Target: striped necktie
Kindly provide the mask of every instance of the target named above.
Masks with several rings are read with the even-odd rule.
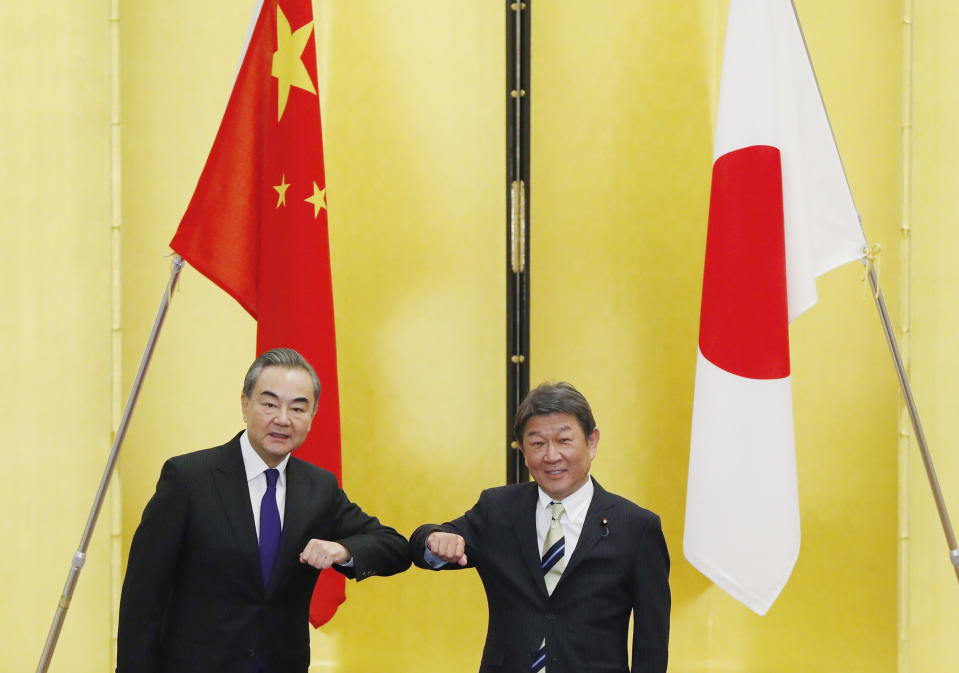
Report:
[[[546,537],[541,562],[541,567],[548,593],[552,594],[565,568],[565,538],[560,519],[565,510],[561,502],[551,502],[552,518]],[[534,654],[531,666],[531,673],[546,673],[546,644],[544,638],[539,650]]]

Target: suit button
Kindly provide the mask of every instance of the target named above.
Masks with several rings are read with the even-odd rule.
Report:
[[[254,650],[251,649],[246,652],[247,656],[252,659],[253,658],[255,657],[255,653]]]
[[[545,619],[546,619],[551,621],[556,619],[556,615],[548,612],[549,613],[545,613]]]

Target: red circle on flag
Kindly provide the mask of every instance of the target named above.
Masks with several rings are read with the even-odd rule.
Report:
[[[714,164],[705,260],[699,343],[702,354],[715,365],[733,374],[756,379],[784,378],[789,375],[789,357],[782,176],[779,149],[769,146],[751,146],[722,155]]]

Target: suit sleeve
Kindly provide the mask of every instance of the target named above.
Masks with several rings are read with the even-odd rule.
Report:
[[[477,503],[462,516],[452,521],[442,524],[434,524],[428,523],[420,526],[411,534],[409,549],[414,564],[419,567],[430,570],[455,570],[474,567],[480,557],[482,547],[483,533],[485,529],[486,492],[484,492]],[[455,563],[447,563],[437,567],[430,564],[425,560],[426,543],[430,534],[437,531],[460,535],[464,538],[466,546],[465,551],[468,561],[466,567]]]
[[[645,523],[637,550],[637,557],[633,566],[631,581],[634,627],[632,650],[632,673],[665,673],[667,666],[671,600],[668,579],[670,564],[669,556],[659,517],[653,514]]]
[[[163,467],[155,492],[145,507],[141,521],[132,540],[127,568],[121,595],[119,610],[117,658],[117,673],[152,673],[158,667],[158,645],[167,605],[175,579],[176,565],[187,520],[188,498],[174,464],[168,460]]]
[[[393,528],[380,523],[378,519],[365,513],[359,506],[350,501],[342,489],[337,489],[337,506],[336,541],[348,549],[353,559],[353,567],[333,566],[341,573],[358,581],[375,575],[386,576],[405,571],[410,565],[407,540]]]

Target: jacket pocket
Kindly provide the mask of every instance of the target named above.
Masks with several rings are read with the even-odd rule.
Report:
[[[197,671],[208,669],[212,659],[212,652],[207,644],[179,636],[175,634],[169,634],[163,641],[159,648],[162,655],[165,659],[192,665]]]

